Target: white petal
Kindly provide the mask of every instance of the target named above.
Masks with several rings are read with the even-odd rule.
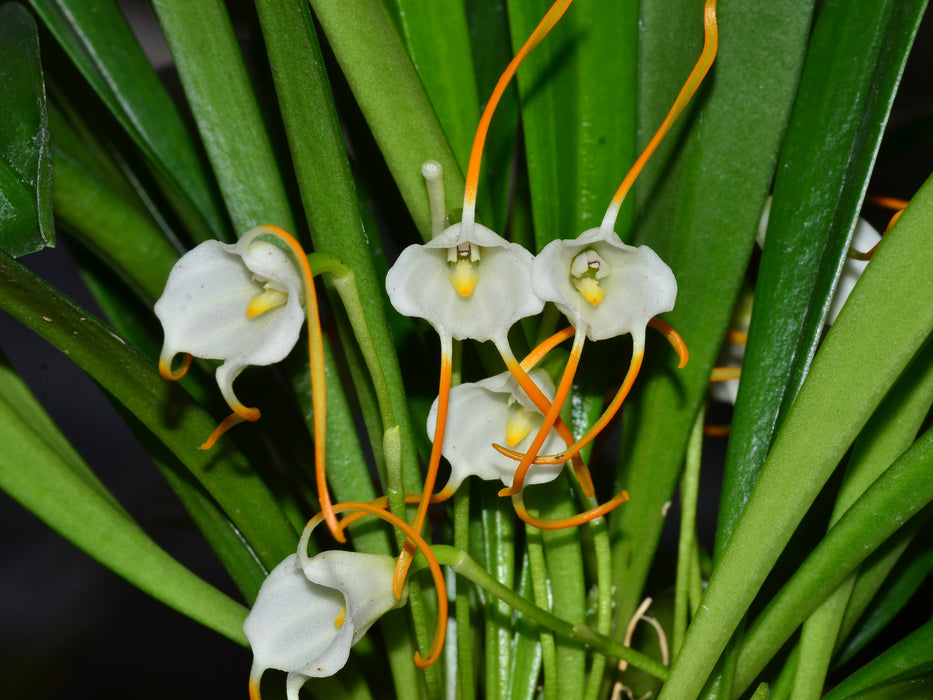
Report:
[[[395,558],[384,555],[343,551],[327,551],[314,556],[304,567],[304,573],[309,581],[341,592],[346,602],[346,625],[352,625],[353,633],[351,644],[355,644],[376,620],[390,610],[404,605],[407,600],[407,588],[400,599],[395,598],[392,587],[396,564]]]
[[[354,633],[352,623],[349,619],[338,628],[335,624],[345,603],[344,595],[340,591],[313,583],[306,578],[299,564],[297,555],[291,555],[275,568],[266,579],[244,624],[244,630],[254,654],[254,677],[258,678],[262,670],[272,668],[309,677],[331,676],[346,664]]]
[[[510,413],[509,401],[514,400],[526,409],[537,410],[508,371],[475,383],[465,383],[452,388],[450,398],[442,454],[451,465],[450,487],[457,488],[470,474],[489,481],[499,479],[507,486],[511,485],[519,462],[501,454],[492,447],[493,443],[506,445],[506,422]],[[550,482],[559,475],[563,465],[532,465],[524,484],[531,485]],[[554,388],[545,371],[532,372],[532,378],[549,400],[553,396]],[[553,429],[541,449],[542,454],[558,453],[565,445]],[[436,398],[426,423],[429,439],[434,439],[438,402]],[[536,433],[536,428],[512,448],[523,452],[530,446]]]
[[[543,302],[534,295],[531,285],[531,263],[534,257],[521,246],[509,242],[485,227],[475,223],[471,235],[464,235],[458,222],[428,244],[410,246],[403,251],[387,275],[386,286],[390,301],[400,314],[426,319],[441,335],[445,333],[458,340],[471,339],[482,341],[505,338],[509,327],[522,318],[535,315],[543,309]],[[451,283],[447,251],[461,243],[468,243],[479,246],[479,277],[472,294],[466,298],[460,296]]]

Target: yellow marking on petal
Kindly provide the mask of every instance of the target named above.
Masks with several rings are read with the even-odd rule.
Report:
[[[249,694],[250,700],[261,700],[261,698],[258,681],[251,678],[249,680]]]
[[[256,294],[251,298],[246,308],[245,315],[250,318],[254,318],[270,310],[286,304],[288,299],[287,293],[271,288],[266,287],[263,291]]]
[[[469,298],[473,292],[479,276],[478,266],[472,262],[466,257],[460,257],[456,262],[451,264],[450,279],[454,287],[459,295],[464,298]]]
[[[334,627],[338,628],[342,627],[345,621],[347,612],[346,605],[343,605],[334,623]]]
[[[506,443],[511,447],[518,445],[537,425],[540,421],[541,415],[534,412],[524,407],[519,404],[515,404],[512,408],[506,421]]]
[[[597,279],[589,277],[572,278],[573,285],[589,303],[594,306],[598,305],[603,299],[607,290],[599,284]]]

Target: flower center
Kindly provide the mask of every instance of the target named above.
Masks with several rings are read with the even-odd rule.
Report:
[[[460,243],[459,246],[448,248],[448,264],[450,268],[450,279],[454,287],[460,296],[468,299],[472,294],[479,277],[478,268],[480,258],[479,247],[472,243]]]
[[[574,286],[591,305],[596,306],[601,302],[606,292],[606,288],[600,285],[600,280],[608,276],[605,263],[594,249],[586,249],[575,257],[571,263],[571,281]]]
[[[506,420],[506,442],[509,447],[514,447],[520,443],[533,429],[537,429],[541,422],[542,418],[541,414],[526,408],[513,399],[510,399],[509,415]]]
[[[254,318],[270,310],[286,304],[288,297],[287,293],[273,287],[266,283],[262,291],[258,292],[250,299],[245,312],[246,316],[250,318]]]

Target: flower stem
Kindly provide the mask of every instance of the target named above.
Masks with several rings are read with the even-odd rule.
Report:
[[[604,655],[625,660],[630,664],[662,680],[666,680],[668,673],[667,667],[655,660],[639,652],[623,646],[617,641],[582,624],[575,624],[562,619],[539,607],[497,581],[465,552],[451,545],[435,545],[431,548],[439,563],[449,566],[455,571],[539,625],[569,639],[587,644]]]

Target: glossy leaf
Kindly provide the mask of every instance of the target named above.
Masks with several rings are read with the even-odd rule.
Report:
[[[8,257],[0,255],[0,307],[57,346],[121,403],[179,458],[226,512],[265,566],[271,569],[293,550],[298,538],[265,485],[236,452],[201,451],[198,446],[214,428],[214,421],[190,401],[180,389],[160,377],[154,365],[85,311],[74,305]]]
[[[10,2],[0,6],[0,92],[4,97],[4,115],[0,123],[0,249],[16,258],[55,243],[55,233],[52,217],[51,185],[52,169],[44,80],[40,63],[38,35],[34,21],[28,12],[18,4]]]
[[[814,366],[791,409],[727,547],[714,571],[696,617],[661,696],[676,697],[695,694],[702,686],[725,645],[798,524],[843,455],[886,393],[933,329],[933,288],[924,282],[926,266],[933,264],[933,249],[920,245],[933,218],[933,180],[921,189],[862,276],[815,359]],[[866,376],[865,365],[874,368]]]
[[[706,397],[708,379],[729,322],[750,255],[762,205],[767,194],[803,56],[812,3],[808,1],[769,4],[726,3],[719,11],[720,50],[707,81],[683,120],[696,126],[689,140],[671,134],[647,167],[645,180],[637,183],[638,209],[634,242],[651,245],[672,268],[678,280],[678,298],[674,310],[664,318],[681,333],[690,350],[690,361],[683,370],[675,370],[676,360],[664,342],[650,335],[646,363],[627,411],[617,486],[627,488],[632,499],[610,517],[614,562],[626,562],[614,571],[614,584],[619,592],[615,629],[623,629],[643,597],[642,590],[664,524],[663,505],[672,498],[697,410]],[[699,53],[702,28],[700,6],[693,4],[689,42],[678,40],[676,52],[668,37],[680,35],[681,25],[668,26],[681,14],[668,11],[668,2],[643,6],[644,43],[640,67],[642,140],[658,126]],[[677,70],[664,71],[673,62]],[[784,57],[780,65],[772,57]]]
[[[226,216],[215,200],[214,187],[197,146],[157,75],[148,61],[115,3],[108,0],[29,0],[33,8],[99,97],[145,156],[166,186],[166,193],[184,222],[187,229],[196,240],[223,236],[227,228]]]
[[[782,153],[759,274],[740,391],[731,434],[717,538],[717,552],[723,548],[776,434],[808,371],[822,334],[825,317],[841,268],[899,80],[926,1],[899,3],[890,1],[858,5],[858,10],[846,2],[827,2],[820,7]]]

